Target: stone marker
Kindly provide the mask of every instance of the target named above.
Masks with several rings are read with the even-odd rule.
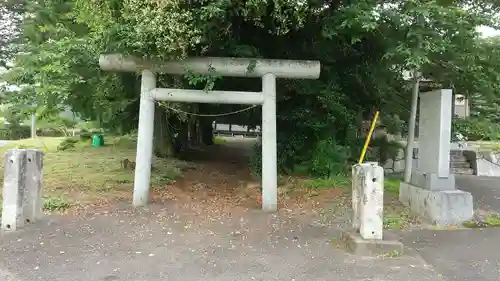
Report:
[[[43,214],[42,182],[43,176],[42,170],[43,166],[43,152],[39,150],[29,149],[10,149],[6,151],[4,159],[4,174],[3,201],[1,223],[1,229],[5,231],[14,231],[21,227],[26,223],[33,222],[40,218]]]
[[[450,155],[452,90],[438,90],[421,94],[420,98],[419,145],[419,154],[416,172],[412,172],[411,183],[400,183],[400,189],[399,200],[416,214],[426,218],[436,225],[455,225],[471,219],[473,215],[473,199],[470,193],[455,189],[455,175],[450,173]]]
[[[25,183],[26,187],[24,197],[23,213],[26,222],[33,222],[42,217],[43,215],[43,199],[42,195],[43,167],[43,151],[34,149],[28,149],[26,153],[26,173],[25,177],[26,181]]]
[[[387,254],[395,252],[403,253],[403,245],[398,241],[384,239],[383,232],[383,203],[384,169],[376,163],[370,162],[352,166],[352,197],[353,219],[353,231],[344,231],[341,235],[340,240],[344,245],[348,251],[358,255],[369,256],[374,256]]]
[[[23,206],[23,200],[25,189],[25,183],[26,161],[25,163],[26,155],[26,149],[10,149],[6,151],[4,158],[4,177],[2,214],[1,229],[9,231],[14,231],[23,226],[24,225]]]

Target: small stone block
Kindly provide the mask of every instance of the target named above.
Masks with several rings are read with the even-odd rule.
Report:
[[[402,243],[396,240],[390,240],[386,239],[378,240],[367,240],[363,239],[360,235],[352,231],[343,231],[340,236],[339,240],[342,246],[349,252],[355,255],[364,256],[384,256],[393,257],[403,255],[404,247]]]

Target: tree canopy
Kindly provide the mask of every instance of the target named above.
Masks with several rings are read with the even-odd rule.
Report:
[[[4,1],[0,7],[3,22],[11,24],[6,41],[0,41],[1,54],[9,55],[15,66],[2,77],[9,84],[24,85],[21,92],[8,95],[10,101],[19,104],[35,104],[48,108],[61,108],[69,106],[84,119],[97,121],[103,126],[123,132],[133,131],[137,127],[140,78],[138,73],[105,73],[98,68],[98,56],[102,53],[117,52],[153,59],[181,59],[192,56],[221,56],[320,60],[322,65],[320,80],[314,81],[278,81],[278,123],[279,161],[281,170],[329,175],[347,162],[360,149],[358,131],[362,120],[371,116],[376,109],[381,111],[384,122],[408,119],[410,84],[403,79],[403,71],[417,69],[443,87],[451,87],[455,92],[468,96],[478,95],[487,100],[498,99],[500,86],[500,48],[497,39],[481,39],[476,29],[479,25],[499,27],[500,3],[492,0],[355,0],[351,1],[331,0],[286,1],[282,0],[211,0],[191,1],[169,0],[44,0]],[[165,156],[173,153],[173,135],[187,122],[193,122],[192,116],[172,111],[159,105],[155,123],[166,130],[155,130],[155,153]],[[259,90],[261,85],[254,80],[225,78],[210,81],[213,88],[228,90]],[[158,82],[161,87],[205,87],[206,80],[185,76],[176,77],[161,75]],[[224,112],[235,109],[216,105],[169,104],[169,107],[206,114]],[[240,115],[228,117],[236,123],[255,125],[260,123],[259,107]],[[21,22],[9,21],[10,15],[17,15]],[[3,51],[15,45],[16,53]]]

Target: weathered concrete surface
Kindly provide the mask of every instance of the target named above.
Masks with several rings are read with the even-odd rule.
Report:
[[[126,280],[143,281],[165,280],[174,281],[219,280],[223,281],[246,280],[375,280],[383,281],[394,280],[420,281],[427,280],[439,281],[444,279],[417,256],[404,256],[393,259],[369,258],[357,258],[333,247],[331,239],[336,235],[318,226],[297,223],[284,216],[251,211],[243,215],[204,221],[193,221],[191,217],[185,217],[176,213],[172,206],[153,206],[151,211],[112,210],[98,213],[88,213],[80,218],[60,217],[47,217],[36,225],[31,225],[20,232],[2,237],[0,244],[0,272],[8,272],[21,281],[43,280],[52,281],[97,281]]]
[[[473,197],[470,193],[459,190],[453,190],[435,191],[426,189],[402,182],[400,185],[399,200],[402,204],[409,207],[412,211],[414,213],[424,218],[428,219],[431,223],[442,226],[451,225],[458,225],[473,218],[474,214],[473,203]]]
[[[384,194],[383,190],[384,176],[383,168],[376,163],[371,162],[352,166],[352,197],[353,219],[353,229],[358,232],[363,239],[376,239],[381,240],[383,237],[383,202]]]
[[[26,188],[23,200],[23,214],[26,222],[34,222],[43,217],[43,196],[42,192],[43,170],[43,163],[44,153],[42,150],[32,149],[26,149],[26,159],[25,184]]]
[[[423,231],[414,231],[401,233],[402,239],[406,246],[414,248],[422,257],[427,262],[433,265],[436,270],[445,277],[447,281],[495,281],[500,280],[500,253],[497,246],[500,245],[500,228],[492,228],[482,230],[478,229],[446,231],[447,230]]]
[[[419,152],[417,172],[423,174],[435,173],[438,178],[447,178],[450,174],[450,168],[449,164],[450,160],[451,124],[452,114],[451,110],[452,106],[452,89],[442,89],[429,92],[420,93],[420,108],[419,131]]]
[[[24,202],[23,201],[26,190],[25,180],[26,166],[26,149],[8,149],[4,156],[4,177],[2,193],[3,197],[2,208],[2,215],[0,223],[1,230],[8,231],[14,231],[23,226],[25,222],[24,218],[23,209]]]

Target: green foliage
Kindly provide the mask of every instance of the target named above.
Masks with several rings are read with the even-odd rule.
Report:
[[[117,52],[154,60],[182,59],[193,56],[224,56],[262,58],[321,60],[321,78],[315,81],[280,80],[278,84],[278,163],[282,172],[307,173],[330,178],[343,170],[358,157],[363,140],[359,136],[360,121],[372,118],[374,110],[379,110],[392,131],[399,131],[403,119],[408,121],[408,112],[410,85],[403,79],[402,70],[420,69],[427,78],[434,79],[436,84],[467,96],[478,95],[488,103],[499,96],[500,59],[499,44],[478,38],[477,25],[498,26],[499,5],[490,0],[466,1],[392,0],[381,5],[378,1],[281,1],[267,0],[231,1],[81,0],[44,1],[26,0],[23,5],[4,5],[0,11],[27,15],[16,27],[22,30],[19,47],[23,52],[17,55],[14,66],[2,77],[6,82],[25,86],[19,91],[6,93],[6,99],[16,105],[36,104],[49,110],[69,107],[85,120],[94,121],[101,127],[123,134],[136,130],[138,118],[140,79],[138,73],[105,73],[98,69],[98,54]],[[257,80],[220,78],[215,68],[212,75],[201,77],[187,69],[185,77],[157,76],[158,87],[171,87],[260,91],[262,86]],[[169,155],[176,134],[182,135],[187,122],[194,121],[192,117],[159,106],[155,118],[155,151],[159,155]],[[207,114],[232,111],[239,106],[206,106],[168,103],[168,107],[190,112]],[[253,126],[260,123],[260,110],[256,108],[232,119]],[[257,173],[260,168],[260,149],[251,162]],[[386,151],[379,158],[389,158],[392,150],[388,145]],[[259,66],[252,62],[248,67],[249,73]]]
[[[51,197],[44,200],[44,204],[43,209],[49,211],[63,211],[71,207],[71,205],[69,202],[62,198],[55,197]]]
[[[464,136],[467,140],[472,141],[485,140],[483,141],[496,140],[500,140],[500,124],[496,123],[492,123],[491,121],[485,119],[474,117],[468,118],[457,118],[453,119],[452,124],[452,129],[454,138],[458,133]]]
[[[15,125],[5,125],[4,127],[0,129],[0,139],[5,140],[17,140],[26,138],[30,138],[31,130],[29,126]]]
[[[79,139],[77,138],[65,138],[57,147],[57,151],[64,151],[72,149],[74,149],[79,141]]]
[[[317,178],[306,180],[304,183],[304,187],[315,189],[319,189],[340,188],[350,188],[351,181],[350,176],[342,175],[340,174],[335,176],[327,178]]]
[[[317,176],[328,178],[336,176],[340,174],[346,174],[348,166],[348,161],[350,157],[349,148],[344,146],[338,145],[333,137],[328,139],[319,141],[312,154],[312,160],[310,164],[309,169],[310,174]]]
[[[386,193],[399,194],[400,182],[401,184],[402,180],[398,178],[386,178],[384,182],[384,192]]]

